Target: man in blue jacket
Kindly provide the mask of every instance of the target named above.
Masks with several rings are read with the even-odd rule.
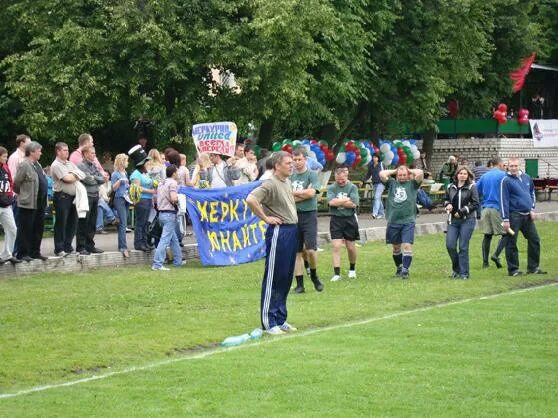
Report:
[[[507,237],[506,256],[509,276],[518,276],[524,274],[519,269],[519,257],[517,245],[517,233],[521,230],[528,243],[528,249],[527,274],[547,274],[539,267],[540,257],[540,239],[534,222],[535,216],[535,194],[533,180],[527,175],[519,170],[519,158],[511,158],[508,167],[509,173],[502,179],[501,188],[501,213],[505,232],[512,230],[511,235]]]

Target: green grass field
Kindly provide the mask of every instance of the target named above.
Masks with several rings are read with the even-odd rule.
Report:
[[[360,249],[357,280],[331,283],[330,252],[321,253],[320,272],[327,289],[320,295],[307,285],[307,294],[289,296],[289,321],[299,327],[299,332],[285,337],[268,338],[233,349],[220,349],[217,344],[227,336],[246,332],[259,325],[259,292],[263,262],[226,268],[203,268],[196,264],[169,274],[153,273],[145,268],[100,271],[77,275],[52,274],[0,281],[0,360],[0,415],[5,416],[183,416],[198,415],[221,416],[387,416],[433,415],[440,416],[556,416],[558,376],[557,320],[558,296],[558,262],[550,249],[558,244],[558,223],[539,223],[544,250],[541,265],[550,275],[508,278],[504,270],[480,269],[480,236],[472,241],[472,279],[464,282],[447,278],[451,270],[442,235],[417,237],[411,281],[394,280],[389,246],[370,242]],[[94,377],[102,378],[69,386],[56,386]],[[54,386],[23,395],[24,391],[44,385]],[[521,262],[525,264],[525,245],[521,245]]]

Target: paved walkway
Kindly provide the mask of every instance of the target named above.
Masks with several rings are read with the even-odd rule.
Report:
[[[106,251],[117,251],[117,235],[115,229],[109,229],[109,233],[105,235],[96,235],[95,240],[97,247]],[[424,224],[445,222],[447,218],[446,214],[437,209],[431,213],[423,212],[417,219],[417,224]],[[369,213],[362,213],[359,217],[359,225],[361,229],[366,229],[378,227],[385,227],[387,222],[383,219],[379,219],[373,220]],[[548,212],[558,212],[558,201],[554,202],[542,202],[537,204],[537,212],[541,213]],[[41,248],[44,256],[54,256],[54,245],[52,237],[48,237],[43,240]],[[318,229],[319,233],[325,233],[329,232],[329,216],[319,216],[318,223]],[[133,250],[133,232],[127,234],[128,248]],[[184,244],[196,244],[195,236],[187,236],[184,240]],[[188,232],[192,232],[191,226],[188,226]],[[0,249],[4,245],[0,240]]]

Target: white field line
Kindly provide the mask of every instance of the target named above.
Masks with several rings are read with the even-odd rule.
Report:
[[[244,349],[254,347],[265,344],[271,344],[293,338],[299,338],[319,333],[358,326],[399,317],[441,308],[482,300],[494,299],[503,296],[515,295],[558,285],[558,283],[549,283],[544,285],[521,289],[490,295],[464,299],[455,301],[441,303],[411,310],[397,312],[378,317],[374,317],[362,320],[342,324],[338,324],[290,334],[284,336],[272,338],[267,338],[244,345],[234,346],[235,347],[209,349],[203,352],[170,359],[127,368],[118,371],[110,372],[85,378],[66,382],[44,385],[21,390],[13,393],[0,394],[0,399],[12,398],[34,393],[81,384],[104,379],[114,376],[152,369],[163,366],[184,361],[201,359],[233,350]]]

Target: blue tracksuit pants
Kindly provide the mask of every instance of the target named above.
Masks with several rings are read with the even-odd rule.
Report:
[[[298,246],[297,237],[297,225],[293,224],[286,225],[269,225],[266,232],[266,259],[261,296],[261,320],[263,329],[266,330],[278,325],[282,325],[287,319],[287,310],[286,301],[292,283],[296,254]]]

